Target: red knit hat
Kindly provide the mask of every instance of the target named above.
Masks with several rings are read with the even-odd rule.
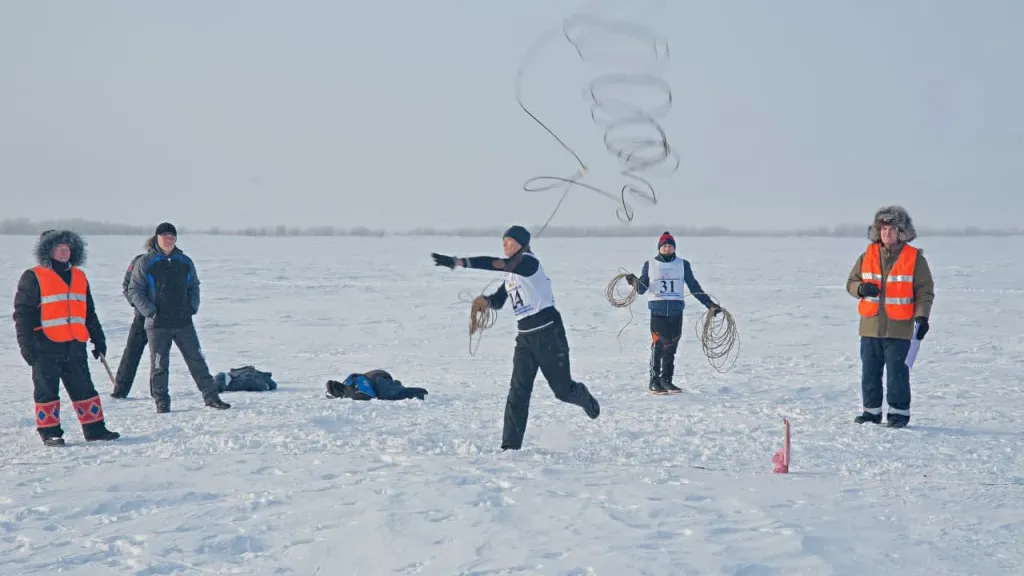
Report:
[[[659,250],[664,244],[669,244],[676,248],[675,240],[672,235],[666,230],[659,239],[658,246]]]

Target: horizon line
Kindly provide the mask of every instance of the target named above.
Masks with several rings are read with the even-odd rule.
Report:
[[[679,237],[866,237],[867,225],[842,224],[786,230],[756,229],[734,229],[721,226],[667,226],[659,224],[621,224],[606,225],[549,226],[543,233],[545,237],[577,238],[590,237],[638,237],[657,236],[666,230]],[[232,229],[223,229],[219,227],[199,228],[178,227],[179,234],[257,237],[376,237],[393,236],[397,237],[420,236],[486,237],[501,235],[506,226],[479,226],[445,229],[423,226],[405,230],[388,230],[358,226],[347,228],[331,226],[310,226],[302,227],[279,224],[274,226],[254,226]],[[0,220],[0,236],[35,236],[48,229],[69,229],[83,235],[116,236],[152,236],[153,227],[74,218],[33,221],[26,218]],[[977,226],[918,228],[918,236],[951,237],[978,236],[1024,236],[1024,229],[998,228],[985,229]]]

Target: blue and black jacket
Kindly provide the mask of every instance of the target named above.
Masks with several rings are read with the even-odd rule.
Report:
[[[179,328],[191,326],[193,314],[198,313],[200,305],[200,282],[193,261],[176,246],[170,254],[164,254],[154,243],[145,255],[135,260],[127,290],[127,297],[136,310],[147,318],[147,324],[157,328]]]

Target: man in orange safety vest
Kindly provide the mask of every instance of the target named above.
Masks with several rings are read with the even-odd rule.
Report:
[[[31,368],[34,390],[36,428],[46,446],[64,446],[59,389],[62,380],[87,441],[116,440],[121,434],[107,429],[101,401],[92,381],[87,357],[86,342],[91,340],[94,346],[93,355],[98,359],[106,354],[105,336],[96,313],[87,277],[80,267],[86,258],[85,243],[78,234],[65,230],[49,230],[42,233],[36,245],[35,254],[38,265],[24,272],[19,281],[14,301],[14,317],[17,340],[22,357]]]
[[[855,263],[848,277],[846,287],[850,294],[859,299],[861,375],[863,413],[855,418],[856,423],[881,423],[883,395],[882,374],[886,374],[887,427],[903,428],[909,423],[911,395],[910,388],[910,369],[905,362],[913,339],[923,340],[929,329],[929,318],[934,297],[934,284],[931,272],[922,250],[908,244],[918,236],[907,210],[899,206],[887,206],[878,210],[868,232],[868,238],[871,242]]]

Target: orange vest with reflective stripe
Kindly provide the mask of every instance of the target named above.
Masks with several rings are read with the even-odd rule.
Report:
[[[37,265],[33,270],[37,278],[40,289],[40,317],[41,325],[36,330],[41,330],[49,340],[60,343],[72,341],[87,342],[90,337],[86,326],[88,281],[84,273],[78,267],[71,267],[72,279],[70,288],[57,273],[50,268]]]
[[[866,250],[861,269],[861,282],[879,285],[886,316],[894,320],[911,320],[915,313],[913,282],[918,250],[910,245],[904,245],[896,261],[892,266],[883,284],[880,243],[872,243]],[[857,310],[862,317],[872,317],[879,314],[879,297],[862,297]]]

